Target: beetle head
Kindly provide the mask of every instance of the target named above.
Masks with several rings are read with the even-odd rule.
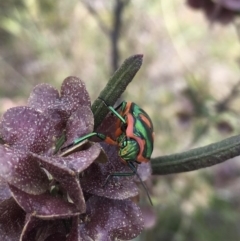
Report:
[[[121,135],[118,139],[119,147],[119,155],[123,160],[128,161],[135,161],[137,158],[138,154],[140,150],[139,146],[136,140],[135,140],[131,138],[126,137],[125,135]]]

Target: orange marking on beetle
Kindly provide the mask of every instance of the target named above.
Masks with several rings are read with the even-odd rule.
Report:
[[[107,136],[104,141],[109,144],[114,145],[118,145],[118,143],[111,138]]]
[[[127,102],[127,104],[124,110],[125,111],[121,113],[123,114],[120,115],[125,116],[130,112],[130,110],[132,103],[133,102]]]
[[[141,114],[140,115],[141,119],[145,122],[150,129],[153,129],[151,122],[149,120],[145,115]]]
[[[138,144],[140,149],[139,153],[137,157],[137,161],[141,162],[145,162],[145,163],[149,161],[149,159],[145,158],[143,155],[145,143],[145,140],[144,140],[139,137],[134,135],[133,129],[134,125],[128,125],[126,132],[127,136],[135,140]],[[134,121],[134,119],[132,115],[131,114],[127,114],[127,123],[133,123]]]

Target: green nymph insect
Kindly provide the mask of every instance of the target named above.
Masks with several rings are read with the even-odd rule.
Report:
[[[114,140],[108,136],[97,132],[93,132],[77,139],[69,145],[60,150],[63,151],[76,145],[91,137],[96,136],[102,140],[109,144],[116,145],[119,147],[118,154],[124,163],[128,165],[132,172],[122,173],[111,173],[107,178],[104,184],[105,186],[110,178],[116,176],[130,176],[137,175],[146,192],[150,202],[152,205],[152,202],[146,187],[137,172],[137,164],[146,163],[150,161],[151,155],[153,150],[154,136],[153,125],[151,120],[147,113],[136,104],[132,102],[123,101],[120,105],[115,108],[106,104],[104,100],[99,98],[107,107],[117,118],[115,135],[116,139]]]

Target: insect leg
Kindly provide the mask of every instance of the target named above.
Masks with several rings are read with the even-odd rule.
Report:
[[[123,102],[115,108],[114,108],[111,106],[107,105],[107,103],[102,99],[98,97],[98,99],[100,99],[105,105],[115,116],[121,120],[121,122],[126,123],[125,119],[116,111],[122,106]]]
[[[91,132],[93,133],[90,133],[73,141],[72,143],[60,149],[62,151],[64,151],[84,141],[85,140],[89,139],[91,137],[96,136],[100,139],[108,143],[108,144],[117,145],[117,142],[112,139],[109,137],[101,133],[95,132]]]
[[[127,162],[127,163],[130,168],[132,171],[133,172],[121,173],[113,173],[109,174],[105,181],[103,186],[105,186],[108,182],[110,179],[111,178],[115,176],[126,176],[124,177],[128,176],[132,176],[136,175],[140,181],[146,193],[148,198],[151,205],[153,206],[153,204],[148,191],[146,186],[137,172],[137,168],[134,164],[134,162],[130,161]]]

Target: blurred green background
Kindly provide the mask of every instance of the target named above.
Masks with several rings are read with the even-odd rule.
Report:
[[[11,107],[25,104],[30,92],[37,83],[47,82],[59,89],[64,78],[75,74],[85,82],[92,99],[96,98],[116,68],[129,56],[135,54],[144,54],[143,66],[127,89],[123,98],[137,103],[148,112],[154,122],[156,138],[153,156],[169,154],[208,144],[239,133],[240,96],[238,89],[240,85],[239,69],[240,45],[237,32],[238,24],[227,25],[211,24],[207,22],[202,13],[194,11],[186,6],[184,0],[159,1],[155,0],[145,1],[114,0],[110,1],[99,0],[91,1],[86,0],[58,1],[43,0],[39,1],[29,0],[9,0],[0,2],[0,110],[1,114]],[[240,241],[240,218],[239,214],[240,204],[240,170],[239,157],[215,167],[193,172],[152,178],[147,182],[155,206],[150,208],[144,193],[142,203],[147,229],[135,240],[166,241]]]

